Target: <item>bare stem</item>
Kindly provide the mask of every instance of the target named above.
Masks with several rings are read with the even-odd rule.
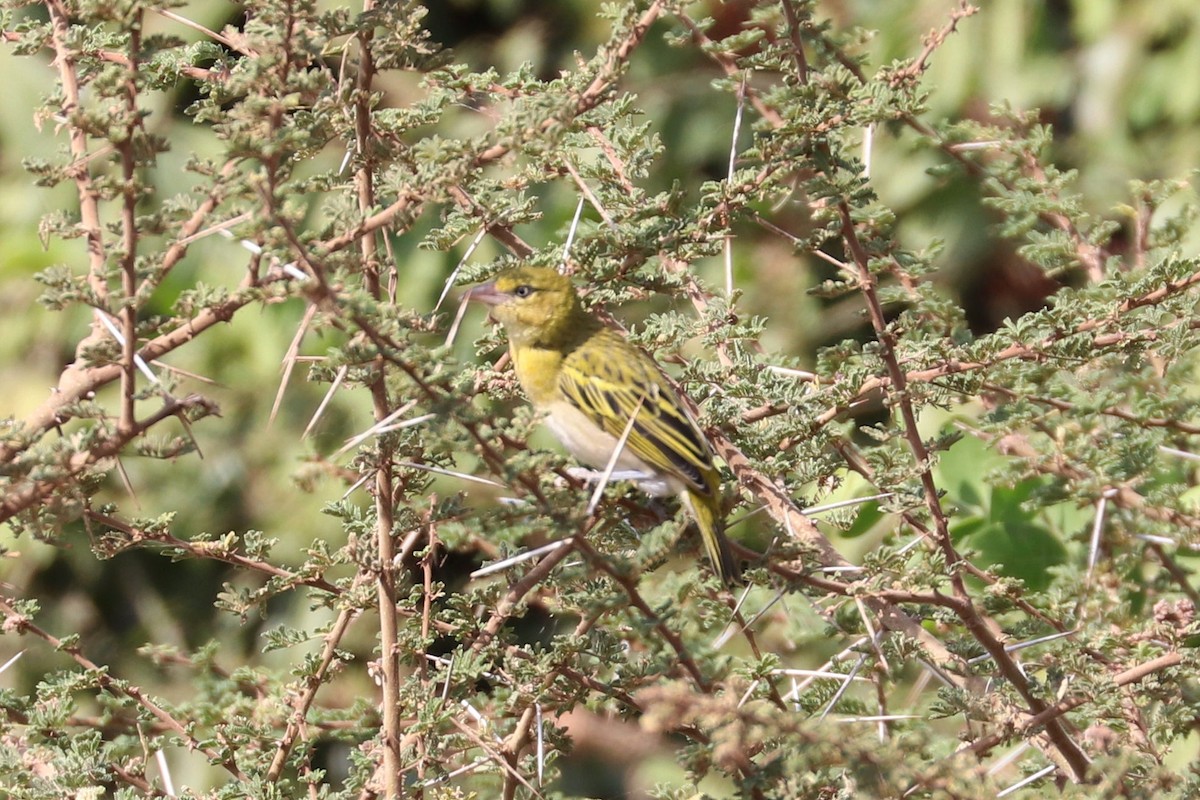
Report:
[[[5,618],[5,628],[32,635],[46,642],[54,648],[71,656],[74,661],[93,675],[98,685],[105,690],[128,698],[147,711],[192,749],[204,753],[213,763],[220,764],[231,774],[240,780],[247,780],[233,758],[223,756],[213,749],[203,745],[188,732],[188,724],[176,718],[150,698],[137,687],[111,676],[108,671],[85,656],[77,645],[68,645],[38,626],[15,609],[7,600],[0,598],[0,612]]]
[[[138,198],[135,147],[140,125],[137,82],[138,75],[142,12],[138,11],[136,22],[129,26],[129,63],[124,88],[126,117],[123,136],[116,146],[120,155],[123,184],[122,189],[121,223],[122,237],[121,271],[123,302],[120,317],[122,324],[122,360],[121,405],[118,429],[126,433],[134,427],[137,369],[135,359],[137,352],[137,270],[138,234],[136,222],[136,207]]]

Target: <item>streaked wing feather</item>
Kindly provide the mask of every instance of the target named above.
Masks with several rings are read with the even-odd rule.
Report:
[[[622,347],[600,352],[612,357],[604,358],[573,354],[564,361],[560,376],[560,386],[566,398],[604,431],[618,438],[635,412],[638,416],[626,445],[634,454],[654,468],[681,478],[702,493],[710,493],[711,458],[707,445],[668,385],[663,380],[656,367],[644,354],[621,342]]]

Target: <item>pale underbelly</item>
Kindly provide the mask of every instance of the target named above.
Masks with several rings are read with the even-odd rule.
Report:
[[[555,403],[547,409],[547,425],[572,456],[587,466],[600,470],[607,468],[619,439],[609,434],[590,421],[583,413],[568,403]],[[658,470],[637,456],[626,443],[614,465],[614,471],[631,471],[646,474],[646,480],[638,480],[639,488],[651,495],[660,496],[674,495],[684,490],[685,484],[678,477]]]

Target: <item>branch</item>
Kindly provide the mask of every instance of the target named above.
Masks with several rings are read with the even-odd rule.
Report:
[[[0,523],[42,502],[47,498],[85,470],[108,458],[115,456],[127,445],[163,420],[197,408],[207,415],[216,414],[218,409],[212,402],[198,395],[191,395],[180,400],[168,398],[160,410],[127,428],[100,440],[85,450],[74,453],[50,475],[26,480],[10,488],[0,500]]]
[[[703,693],[712,693],[712,685],[705,677],[678,634],[666,625],[641,596],[637,589],[635,580],[617,570],[584,539],[581,537],[576,540],[576,548],[586,555],[591,563],[598,567],[622,587],[629,599],[632,606],[638,609],[647,619],[652,621],[655,627],[675,652],[681,664],[690,675],[697,688]]]
[[[102,387],[118,379],[123,371],[121,364],[86,365],[81,351],[76,359],[61,372],[57,386],[50,396],[33,413],[26,417],[21,428],[22,438],[33,438],[63,422],[61,415],[62,409],[92,395]],[[194,339],[210,327],[230,320],[239,310],[261,298],[261,293],[254,288],[255,283],[250,275],[240,284],[238,293],[228,299],[203,309],[191,319],[183,321],[172,330],[143,343],[137,354],[147,362],[160,358]],[[0,442],[0,464],[9,462],[29,444]],[[278,273],[261,282],[262,285],[288,279],[283,273]],[[90,337],[79,344],[81,348],[95,339]]]
[[[49,0],[45,4],[51,18],[52,30],[51,39],[64,98],[62,116],[69,130],[70,151],[75,163],[69,170],[75,181],[80,204],[81,224],[86,238],[89,263],[88,282],[95,296],[102,302],[108,297],[108,287],[104,276],[106,269],[106,254],[99,209],[99,195],[94,186],[87,168],[89,158],[87,136],[82,126],[74,123],[72,116],[82,112],[80,88],[76,58],[65,42],[71,37],[70,12],[60,0]],[[102,329],[94,323],[91,339],[104,336]]]
[[[934,543],[941,551],[948,567],[950,580],[958,606],[955,611],[967,629],[989,653],[1004,676],[1020,694],[1036,717],[1046,705],[1034,694],[1024,673],[1006,650],[1000,638],[998,626],[977,609],[962,579],[961,564],[963,560],[954,547],[950,537],[948,523],[932,473],[932,459],[920,435],[915,411],[907,391],[906,377],[895,352],[895,335],[889,328],[878,298],[875,278],[870,269],[870,257],[858,236],[848,204],[841,202],[839,207],[842,224],[842,235],[856,267],[859,287],[865,299],[884,363],[891,382],[891,404],[901,412],[903,432],[920,474],[924,501],[935,527]],[[1090,760],[1061,725],[1054,721],[1047,725],[1047,733],[1076,783],[1083,780]]]
[[[1062,700],[1014,726],[1010,733],[1024,736],[1044,725],[1048,725],[1070,711],[1092,700],[1084,695]],[[1169,653],[1150,661],[1123,671],[1113,676],[1113,684],[1119,688],[1135,683],[1152,674],[1182,664],[1182,656],[1178,653]],[[993,734],[978,740],[957,753],[985,753],[1007,739],[1010,732]]]
[[[557,129],[569,128],[574,120],[598,106],[609,94],[613,85],[624,71],[630,54],[644,39],[646,32],[662,13],[664,0],[654,0],[622,39],[609,45],[607,57],[599,72],[575,100],[570,109],[562,115],[553,115],[544,119],[527,133],[532,139]],[[329,254],[344,249],[365,236],[383,228],[399,216],[410,212],[426,199],[425,195],[406,190],[389,206],[365,219],[352,229],[318,244],[313,249],[322,254]],[[509,155],[515,147],[512,143],[506,141],[485,148],[473,155],[465,166],[470,171],[475,173]],[[450,189],[458,188],[456,184],[452,184]]]
[[[181,539],[166,531],[158,531],[138,528],[109,515],[89,509],[84,512],[87,518],[119,532],[128,537],[128,544],[123,545],[120,549],[152,543],[183,551],[196,558],[220,561],[247,571],[261,573],[272,579],[281,580],[285,587],[305,586],[336,596],[342,596],[345,592],[322,577],[306,577],[265,561],[255,559],[227,550],[218,543],[208,541],[198,542]]]
[[[325,642],[317,668],[304,679],[304,692],[293,701],[293,710],[283,735],[278,741],[275,754],[266,775],[267,782],[276,782],[281,775],[291,749],[303,726],[318,691],[323,684],[336,657],[337,649],[345,635],[354,616],[359,613],[359,609],[347,608],[340,612],[332,628],[325,637]],[[362,574],[356,579],[355,586],[362,582]]]
[[[204,745],[187,731],[189,724],[177,719],[148,697],[137,687],[112,677],[107,670],[84,656],[78,646],[67,644],[42,629],[16,610],[6,599],[0,598],[0,614],[5,615],[4,630],[15,631],[20,634],[31,634],[47,643],[57,650],[68,653],[77,664],[92,673],[98,686],[115,694],[127,697],[146,710],[180,738],[190,749],[202,752],[213,763],[220,764],[231,774],[239,780],[247,780],[247,776],[240,770],[232,757],[225,757],[215,750]]]

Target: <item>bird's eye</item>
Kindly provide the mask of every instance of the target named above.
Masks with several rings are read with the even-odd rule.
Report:
[[[517,298],[524,298],[528,297],[533,293],[533,289],[528,285],[521,285],[516,287],[513,293]]]

